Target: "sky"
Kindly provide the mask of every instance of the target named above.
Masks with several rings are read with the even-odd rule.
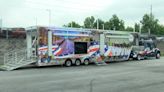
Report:
[[[60,27],[69,22],[74,21],[82,25],[86,17],[91,16],[95,16],[95,18],[99,18],[105,21],[110,19],[111,18],[113,14],[117,14],[117,16],[121,19],[125,21],[125,25],[128,26],[133,26],[135,22],[136,23],[139,23],[145,13],[150,13],[150,6],[152,5],[153,8],[152,11],[155,16],[155,18],[159,19],[160,24],[164,24],[164,11],[163,13],[164,7],[164,0],[0,0],[0,19],[2,19],[2,26],[5,27],[26,27],[38,25],[47,26],[55,26]],[[49,19],[50,17],[51,21],[49,23]],[[51,15],[50,13],[51,10]]]

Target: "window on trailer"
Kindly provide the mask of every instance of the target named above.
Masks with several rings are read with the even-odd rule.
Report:
[[[74,45],[74,50],[75,52],[73,53],[78,54],[87,54],[87,48],[88,50],[87,46],[87,42],[75,42]]]

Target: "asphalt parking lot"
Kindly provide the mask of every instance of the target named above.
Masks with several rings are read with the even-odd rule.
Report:
[[[157,60],[157,59],[138,61],[129,61],[110,63],[108,65],[102,66],[91,65],[87,66],[83,66],[75,67],[77,66],[69,67],[63,67],[59,66],[51,67],[40,67],[42,68],[34,67],[24,68],[12,71],[0,71],[0,92],[163,92],[164,88],[164,57],[161,57],[163,58]]]

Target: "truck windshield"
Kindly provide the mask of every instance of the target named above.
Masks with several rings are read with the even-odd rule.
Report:
[[[145,48],[147,48],[147,47],[151,49],[155,48],[155,44],[153,43],[145,43]]]

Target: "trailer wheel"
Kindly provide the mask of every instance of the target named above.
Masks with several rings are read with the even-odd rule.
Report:
[[[84,65],[89,65],[89,59],[85,59],[84,61]]]
[[[73,64],[72,63],[71,59],[67,59],[65,62],[65,66],[68,67],[69,67]]]
[[[82,65],[81,64],[81,60],[80,59],[76,59],[75,61],[75,65],[78,66]]]

